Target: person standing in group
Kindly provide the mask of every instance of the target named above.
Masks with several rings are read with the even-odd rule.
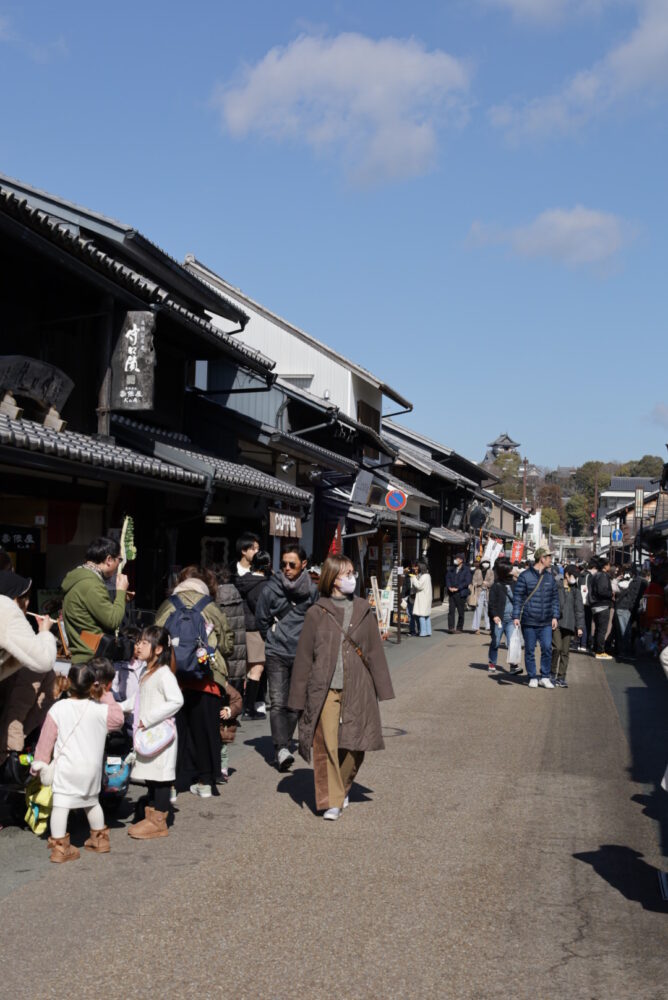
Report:
[[[550,570],[551,554],[546,549],[538,547],[534,555],[534,566],[521,574],[516,583],[513,598],[513,621],[516,626],[521,626],[525,643],[525,662],[530,688],[543,687],[553,690],[554,686],[550,678],[552,655],[552,633],[557,628],[560,611],[559,596],[556,582]],[[541,679],[537,678],[535,654],[536,644],[540,645],[541,656],[540,661]]]
[[[580,641],[580,649],[588,651],[592,651],[593,634],[593,619],[591,599],[593,585],[593,581],[598,571],[598,563],[596,558],[592,558],[587,565],[582,571],[580,577],[580,586],[583,603],[585,622],[584,636]]]
[[[243,601],[246,633],[247,670],[243,700],[243,717],[252,720],[266,718],[264,704],[260,707],[258,695],[265,665],[265,643],[258,629],[256,619],[256,610],[259,597],[269,580],[271,569],[271,559],[269,553],[259,549],[252,558],[250,572],[238,577],[236,585]]]
[[[638,609],[643,589],[643,582],[635,567],[629,565],[624,567],[622,582],[626,582],[626,586],[620,585],[620,593],[615,604],[615,622],[617,637],[618,650],[621,655],[629,655],[632,651],[632,628],[637,616]]]
[[[316,600],[318,592],[307,571],[307,555],[297,544],[286,546],[281,557],[280,571],[271,578],[260,594],[255,613],[257,627],[266,645],[266,668],[270,701],[270,722],[278,769],[282,772],[289,770],[295,760],[289,747],[297,722],[296,713],[287,706],[292,668],[306,613]]]
[[[403,565],[402,586],[401,598],[406,604],[406,608],[409,624],[409,636],[416,636],[418,631],[414,615],[414,593],[412,587],[412,583],[417,574],[417,566],[409,560],[405,560]]]
[[[489,597],[489,614],[491,622],[491,637],[488,656],[488,676],[497,676],[498,652],[502,636],[505,634],[508,647],[514,626],[512,618],[513,604],[513,595],[515,583],[511,566],[505,559],[498,559],[494,567],[495,581],[490,588]],[[509,668],[509,674],[521,674],[523,668],[519,665],[514,665]]]
[[[474,571],[472,579],[472,589],[468,601],[469,606],[474,608],[473,627],[474,634],[479,634],[481,623],[484,619],[486,629],[490,630],[490,618],[488,610],[489,591],[493,584],[495,577],[489,560],[483,559],[480,564]]]
[[[454,558],[452,566],[446,572],[446,586],[448,593],[448,632],[452,634],[455,630],[455,616],[457,613],[457,632],[464,632],[466,599],[469,594],[472,580],[471,569],[464,563],[464,553],[457,553]]]
[[[125,712],[133,711],[137,707],[134,723],[135,730],[151,728],[174,718],[184,704],[184,697],[172,669],[172,652],[169,633],[161,626],[152,626],[144,630],[137,646],[139,658],[146,662],[146,668],[140,680],[138,694],[121,704]],[[128,828],[128,833],[133,839],[144,840],[168,837],[167,820],[171,795],[170,790],[175,782],[178,741],[175,722],[173,723],[174,739],[151,757],[145,757],[136,749],[136,760],[132,769],[132,779],[145,781],[148,792],[148,801],[143,819]]]
[[[220,772],[221,749],[220,730],[221,691],[227,680],[227,658],[234,650],[234,635],[223,612],[215,603],[218,585],[214,574],[205,567],[191,565],[182,569],[172,595],[157,610],[155,625],[166,628],[173,641],[179,683],[184,693],[184,705],[176,720],[182,742],[177,763],[177,788],[188,788],[203,799],[218,794],[215,781]]]
[[[230,654],[225,658],[228,672],[228,681],[241,695],[243,692],[247,666],[247,651],[244,601],[238,589],[232,581],[232,572],[228,565],[218,566],[216,574],[218,584],[215,601],[218,608],[222,611],[233,634],[233,648]]]
[[[110,849],[109,832],[99,800],[105,743],[108,732],[123,727],[123,712],[98,675],[98,668],[106,669],[113,675],[111,664],[103,658],[96,658],[85,665],[70,667],[66,689],[69,696],[56,702],[50,709],[43,724],[31,767],[33,773],[39,774],[53,761],[52,790],[53,794],[48,845],[51,851],[50,862],[59,863],[75,860],[81,856],[79,850],[71,845],[67,825],[70,810],[81,808],[85,810],[91,834],[84,844],[85,849],[98,853],[108,853]]]
[[[591,583],[590,598],[594,628],[594,650],[595,658],[599,660],[608,660],[612,658],[606,651],[606,640],[609,634],[609,629],[613,604],[613,595],[611,579],[609,575],[610,565],[608,557],[600,557],[598,564],[598,570]]]
[[[259,536],[251,532],[246,532],[237,539],[236,544],[237,561],[236,568],[236,576],[241,577],[251,572],[251,563],[254,555],[260,548],[260,541]]]
[[[581,637],[585,626],[585,620],[582,596],[578,582],[578,571],[575,565],[571,564],[565,567],[563,580],[557,581],[560,610],[558,626],[553,635],[551,678],[556,687],[568,688],[566,677],[568,668],[571,642],[574,636]]]
[[[97,653],[103,634],[114,632],[121,624],[124,618],[129,585],[127,575],[116,575],[121,559],[119,543],[114,539],[100,536],[88,545],[85,563],[67,573],[62,583],[64,594],[62,610],[67,640],[70,648],[72,663],[78,664],[89,660]],[[115,597],[112,602],[105,581],[115,577]]]
[[[384,748],[378,701],[395,698],[375,614],[367,601],[354,596],[356,581],[352,563],[344,555],[333,555],[324,560],[319,581],[320,601],[307,611],[296,652],[288,700],[290,709],[299,713],[299,753],[309,764],[313,750],[313,767],[317,810],[324,810],[324,820],[337,820],[348,803],[349,791],[367,752]]]
[[[431,616],[433,596],[431,577],[426,562],[420,560],[417,564],[417,575],[412,578],[411,588],[414,595],[413,614],[416,619],[419,637],[428,637],[432,635]]]

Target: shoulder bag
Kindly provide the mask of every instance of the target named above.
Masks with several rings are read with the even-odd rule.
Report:
[[[369,665],[361,649],[357,643],[355,643],[351,636],[344,630],[330,611],[319,604],[316,605],[321,612],[330,618],[341,633],[344,640],[348,642],[369,672],[371,672]]]

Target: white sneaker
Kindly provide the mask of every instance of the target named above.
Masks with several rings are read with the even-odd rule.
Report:
[[[254,706],[256,715],[260,716],[265,719],[267,715],[266,709],[266,705],[264,701],[260,702],[255,702]]]
[[[177,791],[175,787],[171,785],[170,791],[170,795],[169,800],[172,805],[176,803],[177,799]]]
[[[529,688],[537,688],[538,686],[538,679],[534,677],[529,680]]]
[[[554,683],[547,677],[543,677],[538,681],[539,686],[548,689],[554,689]]]
[[[323,817],[326,820],[333,821],[338,820],[341,814],[342,810],[336,807],[333,807],[328,809],[324,812]]]
[[[277,758],[277,767],[280,772],[287,772],[294,762],[294,756],[285,746],[278,751]]]
[[[197,783],[190,786],[190,792],[202,798],[208,798],[212,796],[211,788],[209,785]]]
[[[344,799],[343,804],[343,809],[347,808],[349,805],[349,798],[347,795]]]

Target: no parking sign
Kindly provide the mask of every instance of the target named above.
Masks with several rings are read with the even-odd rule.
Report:
[[[394,512],[399,512],[406,506],[408,498],[404,492],[398,489],[394,488],[389,490],[385,498],[385,504],[388,509]]]

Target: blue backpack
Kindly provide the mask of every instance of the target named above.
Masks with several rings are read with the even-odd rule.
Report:
[[[170,600],[174,607],[164,626],[170,635],[176,663],[177,674],[190,679],[203,679],[211,676],[211,665],[216,651],[209,645],[205,621],[201,611],[211,603],[210,597],[204,596],[191,607],[186,606],[178,595],[173,595]]]

